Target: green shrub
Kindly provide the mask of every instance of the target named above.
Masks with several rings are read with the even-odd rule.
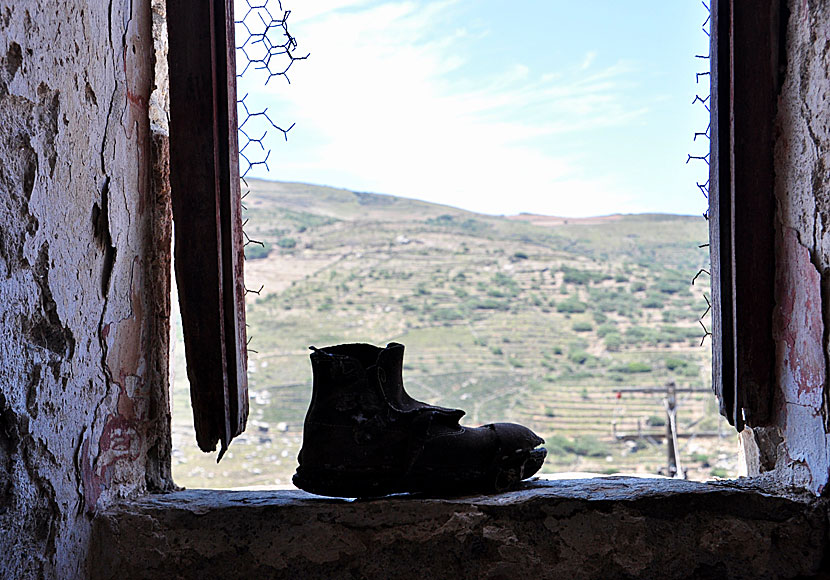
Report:
[[[617,333],[612,333],[605,336],[604,341],[605,347],[607,351],[613,352],[617,352],[621,349],[623,342],[621,336]]]
[[[678,279],[662,279],[657,282],[656,287],[657,290],[662,293],[668,294],[689,293],[689,281]]]
[[[661,309],[664,304],[663,298],[658,294],[648,294],[642,303],[642,308],[655,309]]]
[[[629,374],[642,373],[647,373],[652,371],[652,367],[645,363],[637,361],[633,361],[625,365],[614,367],[612,370],[617,372]]]
[[[250,243],[244,247],[245,260],[252,260],[263,259],[267,257],[271,251],[273,246],[268,241],[263,243]]]
[[[646,425],[654,427],[661,427],[666,425],[666,418],[658,415],[650,415],[646,420]]]
[[[571,362],[582,365],[589,361],[592,357],[590,354],[583,350],[575,350],[569,353],[568,358]]]
[[[572,329],[577,332],[589,332],[593,330],[593,326],[589,322],[585,321],[578,321],[573,323]]]
[[[590,435],[582,435],[576,437],[568,444],[564,446],[565,450],[580,456],[597,457],[604,457],[609,455],[609,448],[607,444],[601,441],[594,436]]]
[[[525,366],[523,362],[519,359],[515,357],[512,356],[508,358],[508,362],[512,367],[517,368],[522,368]]]
[[[640,281],[636,281],[631,284],[630,288],[631,292],[641,292],[646,290],[646,284]]]
[[[465,318],[464,313],[457,309],[453,308],[440,308],[432,312],[432,316],[433,320],[447,322],[456,320],[460,320]]]
[[[665,364],[666,368],[673,371],[678,369],[682,369],[688,366],[689,363],[686,360],[677,358],[665,358]]]
[[[510,309],[510,303],[503,301],[501,301],[491,298],[479,300],[470,302],[469,305],[472,309],[485,310],[497,310],[506,311]]]
[[[614,324],[601,324],[597,329],[597,336],[601,338],[605,337],[609,334],[618,334],[618,330]]]
[[[587,310],[587,305],[576,298],[569,298],[556,304],[557,311],[561,313],[583,313]]]
[[[278,241],[277,244],[280,248],[287,249],[291,249],[295,248],[297,244],[297,240],[293,238],[287,237],[289,238],[283,238]]]

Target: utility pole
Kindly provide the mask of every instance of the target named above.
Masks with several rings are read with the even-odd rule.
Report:
[[[680,460],[679,445],[679,436],[677,428],[677,393],[710,392],[706,389],[687,387],[678,388],[674,381],[670,381],[663,387],[632,387],[619,389],[617,393],[619,399],[623,393],[666,393],[663,401],[666,413],[667,474],[671,477],[685,479],[685,473]]]
[[[676,385],[673,380],[666,384],[666,397],[664,401],[667,416],[666,425],[667,457],[667,472],[669,476],[675,478],[680,477],[685,478],[679,463],[679,449],[676,424]]]

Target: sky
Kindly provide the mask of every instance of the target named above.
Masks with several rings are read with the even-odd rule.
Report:
[[[238,82],[238,93],[252,113],[264,110],[277,126],[290,129],[287,142],[279,131],[271,128],[262,143],[271,151],[266,165],[254,165],[249,175],[273,180],[296,181],[416,198],[484,213],[509,215],[523,212],[573,217],[642,212],[701,214],[707,202],[694,183],[707,180],[705,162],[686,163],[688,154],[705,155],[709,141],[692,136],[708,127],[708,111],[693,98],[708,95],[708,76],[697,85],[695,73],[708,69],[708,62],[694,56],[708,54],[708,38],[700,28],[708,14],[701,0],[514,0],[510,4],[494,0],[283,0],[290,31],[298,43],[295,56],[311,55],[291,65],[287,81],[250,66]],[[236,0],[236,18],[242,18],[253,0]],[[266,130],[257,127],[258,117],[243,128],[257,138]],[[254,32],[259,17],[252,12],[245,21]],[[253,142],[246,151],[252,159],[260,159]],[[244,41],[243,29],[237,26],[237,45]],[[262,45],[248,44],[252,56]],[[244,56],[238,57],[239,71],[245,66]],[[285,65],[274,59],[274,69]]]

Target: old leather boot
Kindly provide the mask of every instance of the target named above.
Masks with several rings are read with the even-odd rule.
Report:
[[[312,346],[313,394],[304,425],[303,445],[299,455],[299,465],[293,480],[297,487],[316,494],[341,497],[371,497],[401,492],[456,493],[471,491],[504,491],[539,471],[547,452],[539,447],[544,441],[526,427],[510,423],[497,423],[474,428],[460,426],[458,422],[465,411],[428,405],[412,398],[404,390],[402,375],[404,345],[391,343],[385,348],[364,344],[347,344],[317,349]]]

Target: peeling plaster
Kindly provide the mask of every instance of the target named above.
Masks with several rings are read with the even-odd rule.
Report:
[[[167,402],[167,341],[160,339],[169,322],[169,276],[157,272],[169,269],[169,193],[154,173],[164,147],[152,148],[148,104],[154,74],[150,0],[117,0],[96,4],[41,0],[0,6],[0,196],[0,391],[0,577],[85,579],[92,515],[119,499],[144,494],[149,484],[155,489],[169,488],[169,446],[159,442],[169,437],[169,410]]]
[[[776,364],[779,387],[777,402],[777,422],[784,434],[788,463],[802,462],[809,472],[809,487],[815,493],[821,493],[827,482],[827,475],[830,468],[830,441],[826,433],[822,411],[826,372],[826,365],[823,341],[825,331],[821,295],[821,277],[812,262],[809,250],[799,242],[797,232],[790,227],[782,232],[777,259],[782,266],[778,268],[776,284],[776,306],[773,329],[776,345]]]
[[[777,456],[776,469],[782,479],[805,485],[815,493],[822,493],[830,479],[830,449],[828,405],[828,391],[830,319],[830,2],[790,0],[790,18],[787,29],[787,71],[779,100],[775,157],[777,213],[776,302],[774,332],[777,348],[776,372],[778,383],[776,424],[783,439],[762,439],[756,434],[762,455]]]

